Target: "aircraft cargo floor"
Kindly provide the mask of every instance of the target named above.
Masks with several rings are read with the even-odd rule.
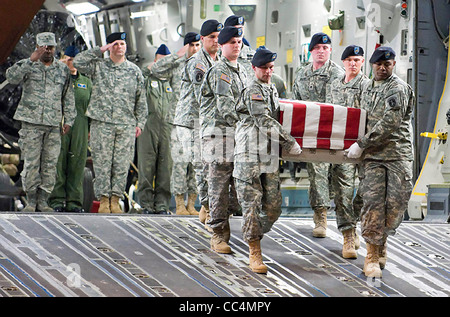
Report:
[[[318,239],[311,236],[313,222],[311,218],[280,218],[271,232],[266,235],[262,241],[264,260],[270,271],[267,275],[254,274],[248,267],[248,247],[241,238],[240,217],[233,217],[231,221],[232,235],[230,244],[234,253],[230,255],[220,255],[210,250],[209,243],[210,233],[204,229],[196,217],[135,215],[125,215],[18,213],[0,213],[0,296],[7,297],[262,297],[333,297],[350,296],[355,297],[386,296],[448,297],[450,293],[450,226],[446,224],[415,222],[403,222],[396,235],[388,239],[388,261],[381,280],[368,280],[361,272],[366,251],[362,238],[357,260],[346,260],[341,257],[342,235],[337,231],[335,220],[329,220],[328,238]]]

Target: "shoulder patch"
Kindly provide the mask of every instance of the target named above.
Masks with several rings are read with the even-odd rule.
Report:
[[[263,101],[263,98],[261,94],[252,94],[251,96],[251,100],[258,101]]]
[[[231,78],[225,74],[223,72],[220,77],[220,79],[221,79],[230,84],[231,82]]]
[[[199,63],[197,63],[195,67],[195,68],[199,69],[204,72],[208,71],[207,70],[207,69],[203,64]]]
[[[400,108],[400,103],[397,95],[394,95],[386,99],[386,103],[391,109],[395,110]]]

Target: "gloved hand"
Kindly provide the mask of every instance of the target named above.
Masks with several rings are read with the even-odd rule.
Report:
[[[294,145],[291,149],[290,148],[289,154],[294,155],[298,155],[302,153],[302,150],[300,146],[296,141]]]
[[[355,142],[346,150],[345,149],[345,154],[348,158],[353,159],[359,158],[362,154],[363,153],[363,149],[361,149],[359,145]]]

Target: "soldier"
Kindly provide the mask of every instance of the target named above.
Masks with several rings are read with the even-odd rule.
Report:
[[[183,147],[183,151],[184,155],[182,159],[186,162],[192,162],[194,167],[199,199],[202,206],[199,216],[200,221],[204,224],[209,215],[208,190],[206,178],[205,177],[206,171],[201,159],[199,129],[199,107],[198,98],[200,94],[200,89],[205,72],[217,62],[217,53],[219,49],[218,42],[218,35],[223,25],[216,20],[207,20],[202,25],[200,33],[202,45],[202,49],[187,60],[182,79],[182,83],[179,101],[177,105],[174,121],[177,130],[177,134]]]
[[[235,104],[238,100],[247,80],[245,69],[237,62],[242,43],[242,30],[229,25],[220,32],[218,41],[221,47],[222,53],[220,61],[207,72],[201,87],[200,108],[200,136],[202,140],[202,156],[208,171],[207,177],[210,218],[207,223],[213,231],[213,235],[211,239],[211,248],[219,253],[230,253],[231,249],[228,244],[230,234],[229,219],[230,213],[228,209],[230,195],[236,197],[232,176],[233,168],[234,133],[236,123],[238,119],[235,109]]]
[[[312,58],[312,63],[301,67],[298,71],[293,86],[293,93],[294,99],[306,101],[325,102],[327,86],[337,78],[341,78],[344,74],[344,70],[330,59],[332,49],[330,37],[323,33],[315,33],[312,38],[309,47]],[[327,211],[330,206],[329,181],[329,163],[307,163],[307,168],[310,182],[309,195],[309,201],[314,213],[313,217],[315,225],[313,232],[313,237],[325,237],[327,225]]]
[[[257,273],[267,273],[267,266],[263,263],[260,242],[264,234],[269,231],[282,212],[281,207],[281,198],[279,171],[279,143],[291,154],[301,154],[301,149],[297,142],[288,132],[284,131],[278,120],[279,114],[278,94],[275,86],[271,82],[276,54],[265,48],[261,47],[256,50],[252,62],[255,78],[243,91],[240,101],[237,105],[237,112],[240,119],[237,124],[235,137],[236,141],[233,176],[235,180],[238,199],[243,209],[243,218],[242,227],[244,240],[249,244],[249,258],[250,268]]]
[[[335,207],[337,227],[342,232],[344,240],[342,254],[343,258],[357,258],[357,253],[356,251],[359,247],[359,239],[356,233],[356,225],[359,219],[359,209],[353,209],[352,202],[355,186],[355,181],[356,165],[351,163],[344,163],[342,164],[331,164],[331,184],[335,194]],[[334,80],[328,88],[326,96],[326,102],[347,107],[360,108],[361,101],[362,87],[370,80],[360,71],[364,62],[364,52],[363,48],[355,45],[349,45],[343,52],[341,59],[343,62],[345,70],[345,75]]]
[[[91,150],[95,176],[94,187],[95,195],[100,200],[99,213],[122,213],[119,203],[125,189],[129,166],[134,156],[135,140],[141,133],[146,121],[148,111],[146,101],[143,75],[140,69],[134,64],[126,59],[126,33],[111,33],[106,39],[107,44],[101,47],[95,47],[77,55],[74,60],[74,66],[81,72],[91,78],[93,85],[93,89],[90,102],[86,114],[91,119],[90,136]],[[109,58],[103,58],[102,54],[109,50]]]
[[[174,125],[171,133],[172,167],[172,171],[170,183],[171,185],[171,193],[175,196],[176,210],[176,215],[197,215],[199,214],[195,207],[195,202],[198,196],[195,178],[195,174],[192,162],[183,159],[183,152],[182,145],[177,135]],[[178,102],[180,94],[183,73],[186,65],[187,60],[201,49],[200,34],[193,32],[189,32],[185,36],[184,41],[184,45],[178,52],[167,56],[156,61],[152,67],[152,71],[157,77],[170,78],[170,82],[174,92],[174,103]],[[185,194],[188,194],[187,207],[185,204]]]
[[[386,250],[388,236],[394,234],[401,222],[409,200],[412,189],[412,174],[413,162],[411,118],[415,100],[412,88],[393,73],[395,65],[395,52],[389,47],[379,47],[374,52],[370,60],[374,77],[364,88],[361,100],[362,108],[366,109],[368,116],[366,134],[349,148],[347,154],[349,158],[359,158],[363,153],[363,174],[361,188],[363,207],[361,214],[361,225],[362,235],[368,247],[363,270],[367,277],[382,277],[381,269],[385,267],[387,257]]]
[[[22,211],[31,212],[38,210],[45,212],[54,211],[48,205],[47,200],[53,189],[56,178],[56,167],[61,145],[61,127],[63,134],[67,133],[73,124],[76,114],[73,88],[70,77],[70,70],[65,64],[54,58],[55,49],[57,44],[54,33],[49,32],[37,33],[36,40],[37,44],[36,49],[29,58],[21,60],[6,71],[6,77],[10,84],[23,84],[22,96],[13,119],[21,121],[21,128],[19,132],[19,144],[24,162],[24,166],[22,174],[22,185],[27,197],[27,205]],[[61,123],[64,117],[63,126]]]
[[[86,110],[89,103],[92,89],[92,84],[90,79],[80,73],[73,65],[73,59],[80,51],[74,46],[70,46],[65,49],[64,55],[61,61],[69,67],[71,75],[71,79],[75,94],[75,105],[77,113],[74,123],[70,131],[61,138],[61,149],[57,165],[57,177],[55,186],[49,199],[49,206],[53,208],[55,212],[61,212],[65,211],[72,212],[84,212],[83,205],[83,188],[84,170],[86,162],[88,143],[88,131],[89,126],[88,119],[85,115]]]
[[[143,70],[147,100],[148,110],[148,117],[143,132],[137,141],[138,165],[139,173],[138,178],[137,199],[146,214],[168,214],[171,195],[170,188],[170,180],[172,165],[172,160],[170,150],[170,140],[172,129],[172,123],[174,114],[175,102],[173,91],[169,78],[164,78],[156,76],[152,71],[153,62]],[[170,54],[169,48],[163,43],[157,50],[155,56],[155,62],[160,59]]]

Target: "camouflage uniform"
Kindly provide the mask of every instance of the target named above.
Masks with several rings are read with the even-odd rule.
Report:
[[[411,119],[415,98],[412,88],[395,75],[391,75],[388,79],[381,82],[370,81],[364,88],[361,101],[362,108],[366,110],[368,115],[367,124],[367,134],[356,142],[363,150],[363,171],[361,189],[363,197],[363,207],[361,217],[361,232],[366,242],[376,245],[384,245],[388,236],[393,234],[402,221],[404,212],[407,208],[412,188],[412,170],[413,160]]]
[[[173,126],[171,136],[171,148],[173,161],[171,178],[170,182],[171,186],[171,193],[174,195],[197,194],[197,189],[195,179],[195,173],[193,167],[192,162],[177,158],[183,158],[183,148],[181,142],[178,137],[175,126]],[[156,61],[152,67],[152,71],[158,78],[170,78],[170,82],[173,89],[174,97],[174,101],[175,105],[179,101],[182,82],[182,78],[187,60],[186,54],[180,57],[176,54],[172,54]]]
[[[342,164],[331,164],[331,185],[334,191],[335,195],[334,201],[336,206],[335,210],[338,229],[342,232],[354,228],[359,220],[359,215],[360,209],[353,209],[352,202],[355,186],[355,182],[356,164],[344,163]],[[344,82],[345,74],[343,77],[335,79],[327,89],[326,102],[347,107],[360,108],[362,88],[369,80],[361,71],[357,76],[347,83]]]
[[[339,66],[330,60],[325,63],[327,64],[314,71],[312,63],[304,66],[299,69],[296,76],[293,87],[293,93],[294,99],[306,101],[321,102],[326,102],[327,85],[329,85],[337,78],[343,78],[344,70]],[[319,208],[330,208],[330,202],[329,173],[330,163],[307,163],[307,168],[310,182],[309,195],[309,201],[312,209],[315,210]]]
[[[169,80],[157,78],[148,68],[144,68],[143,72],[147,97],[148,111],[148,118],[144,129],[137,141],[138,159],[138,166],[139,172],[137,196],[138,201],[141,206],[151,212],[168,212],[169,206],[171,196],[170,187],[170,180],[172,168],[172,162],[170,145],[170,141],[175,104],[174,94],[171,86]]]
[[[22,82],[23,87],[22,96],[14,116],[15,120],[21,121],[21,128],[19,132],[19,144],[24,162],[22,177],[23,188],[27,195],[28,201],[31,207],[36,208],[36,204],[43,206],[47,205],[46,201],[54,186],[56,178],[56,167],[60,151],[61,141],[60,127],[63,115],[66,124],[72,127],[76,114],[73,87],[70,80],[70,70],[64,63],[54,59],[50,66],[45,66],[41,61],[33,62],[28,58],[18,62],[6,71],[6,77],[10,84],[18,84]]]
[[[102,196],[109,197],[113,196],[122,197],[125,189],[129,166],[134,157],[135,139],[135,127],[144,128],[148,113],[142,72],[136,65],[127,60],[117,65],[109,58],[103,58],[100,47],[96,47],[82,52],[75,57],[73,64],[79,71],[91,78],[93,85],[91,99],[86,114],[91,119],[90,140],[95,176],[94,189],[97,199]]]
[[[208,171],[207,175],[209,204],[211,217],[208,223],[212,229],[225,227],[228,222],[230,197],[236,197],[232,175],[233,169],[234,136],[236,123],[239,119],[235,110],[235,105],[239,98],[242,90],[245,86],[247,79],[245,72],[240,64],[233,65],[223,55],[219,62],[208,71],[201,87],[200,108],[200,136],[202,140],[202,156]],[[238,209],[238,206],[230,206],[232,211]]]
[[[181,158],[186,162],[192,162],[194,167],[199,199],[202,205],[208,208],[208,185],[206,179],[207,168],[202,162],[200,146],[199,125],[199,104],[198,99],[203,78],[208,69],[214,65],[216,61],[215,62],[203,47],[202,49],[187,60],[182,78],[182,84],[180,94],[180,98],[177,104],[176,112],[173,125],[177,126],[177,135],[183,145],[183,151],[185,155]]]
[[[281,214],[281,202],[282,198],[280,188],[279,169],[279,144],[288,151],[292,148],[296,141],[290,134],[283,130],[278,121],[279,112],[278,95],[275,85],[263,83],[255,78],[242,93],[242,97],[236,109],[241,120],[237,123],[235,136],[236,144],[235,149],[233,177],[235,178],[236,188],[239,202],[243,210],[243,220],[242,224],[243,236],[245,242],[261,240],[264,233],[268,232]]]

